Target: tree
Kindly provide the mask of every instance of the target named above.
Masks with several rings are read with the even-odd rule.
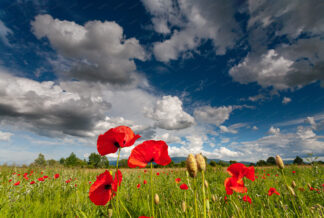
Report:
[[[78,159],[74,153],[72,152],[69,157],[66,158],[64,162],[65,165],[68,166],[76,166],[78,161]]]
[[[213,160],[211,160],[209,164],[213,167],[214,167],[218,164]]]
[[[105,156],[101,156],[100,162],[98,166],[98,167],[103,168],[108,168],[109,166],[109,162],[107,157]]]
[[[65,161],[64,157],[63,159],[62,157],[59,161],[60,164],[64,165]]]
[[[258,166],[266,166],[267,164],[267,162],[263,160],[259,160],[256,164]]]
[[[297,156],[296,157],[293,162],[294,164],[298,164],[299,165],[303,164],[303,159],[301,157]]]
[[[45,166],[46,164],[45,156],[41,153],[37,156],[39,157],[35,159],[34,164],[40,166]]]
[[[232,164],[234,164],[238,162],[234,160],[230,160],[229,162],[230,166]]]
[[[90,165],[96,168],[98,168],[100,164],[101,160],[101,156],[100,154],[92,153],[89,155],[88,165]]]
[[[267,164],[272,165],[276,165],[276,162],[274,157],[270,157],[266,160]]]
[[[49,159],[51,160],[47,160],[47,165],[50,166],[55,166],[57,163],[57,161],[53,159]]]

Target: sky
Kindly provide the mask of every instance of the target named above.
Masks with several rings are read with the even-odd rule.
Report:
[[[195,0],[81,1],[1,0],[0,8],[0,164],[29,164],[42,152],[46,159],[59,159],[73,152],[80,158],[87,158],[90,153],[97,152],[96,145],[97,137],[111,128],[121,125],[129,126],[137,134],[142,136],[134,145],[150,139],[166,141],[169,146],[170,157],[183,157],[191,153],[201,153],[209,158],[226,160],[255,161],[279,154],[284,159],[294,159],[297,155],[306,158],[310,153],[324,160],[324,2],[320,0],[272,1],[253,0],[247,1]],[[133,146],[122,149],[121,158],[128,158]],[[117,154],[110,154],[107,159],[115,161]]]

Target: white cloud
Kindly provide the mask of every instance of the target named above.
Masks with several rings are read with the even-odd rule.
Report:
[[[239,35],[241,30],[234,18],[235,10],[234,4],[231,2],[215,1],[211,0],[195,1],[189,0],[179,1],[165,0],[167,1],[153,0],[142,0],[145,7],[148,12],[153,15],[152,22],[156,32],[170,35],[165,41],[154,43],[153,51],[157,60],[165,62],[178,59],[181,56],[191,56],[191,52],[198,48],[202,43],[204,41],[211,40],[217,54],[225,54],[227,48],[232,48]]]
[[[180,99],[176,96],[163,96],[162,100],[157,100],[155,107],[153,109],[149,108],[146,109],[146,113],[147,117],[152,119],[155,120],[156,124],[157,127],[168,130],[174,130],[187,128],[194,124],[194,118],[184,111],[182,107],[182,103]]]
[[[134,59],[144,60],[147,58],[144,50],[137,39],[133,38],[126,39],[123,33],[123,28],[114,22],[89,21],[83,26],[71,21],[62,21],[58,19],[54,19],[49,15],[38,15],[31,23],[34,34],[39,39],[47,37],[53,47],[58,53],[66,58],[73,60],[72,68],[68,71],[64,72],[59,72],[67,76],[81,80],[92,81],[106,82],[114,84],[127,84],[137,80],[139,76],[136,72],[136,67]]]
[[[282,101],[282,104],[289,104],[287,103],[291,102],[291,98],[287,97],[284,97]]]
[[[162,140],[166,142],[167,143],[180,143],[184,144],[183,143],[180,137],[173,135],[169,133],[163,133],[165,134],[157,135],[154,137],[154,140]]]
[[[316,129],[317,127],[316,122],[314,118],[314,117],[309,116],[309,118],[308,116],[305,120],[306,123],[310,124],[313,129]]]
[[[276,135],[280,133],[280,129],[278,128],[276,128],[274,127],[272,125],[268,131],[268,134],[272,135]]]
[[[0,131],[0,140],[5,141],[9,141],[11,137],[12,135],[13,137],[13,134],[9,132],[6,132]]]
[[[252,129],[254,130],[258,130],[258,127],[257,126],[253,126]]]
[[[9,34],[13,34],[12,30],[10,29],[0,20],[0,39],[5,45],[10,46],[12,45],[9,42],[7,37]]]
[[[221,132],[225,133],[229,133],[236,134],[239,132],[237,130],[233,128],[229,128],[223,125],[219,126],[219,127],[221,131]]]
[[[196,119],[197,120],[201,122],[213,124],[217,126],[219,126],[227,120],[229,119],[230,114],[233,110],[233,107],[231,106],[214,107],[208,106],[202,106],[204,107],[196,108],[194,111],[194,115]]]

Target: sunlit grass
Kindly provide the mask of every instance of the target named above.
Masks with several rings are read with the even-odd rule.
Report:
[[[319,217],[324,215],[324,197],[322,184],[324,183],[324,166],[306,167],[289,166],[283,169],[289,186],[294,180],[297,185],[294,189],[297,197],[293,197],[287,189],[282,176],[276,167],[256,168],[257,179],[253,182],[247,179],[244,180],[248,193],[227,196],[228,200],[224,200],[225,195],[224,180],[229,176],[225,168],[218,167],[214,168],[208,168],[204,175],[209,184],[206,190],[206,197],[209,203],[208,217]],[[55,169],[51,168],[43,169],[30,169],[24,168],[2,167],[0,177],[0,217],[91,217],[108,216],[108,206],[96,206],[89,200],[88,193],[91,183],[96,180],[96,176],[105,170],[63,169]],[[154,192],[158,194],[160,200],[159,204],[154,206],[156,217],[195,217],[193,179],[187,176],[184,169],[154,169]],[[121,204],[120,209],[120,217],[128,217],[124,206],[133,217],[148,216],[152,215],[150,198],[151,194],[149,181],[146,185],[143,180],[150,181],[150,171],[144,173],[144,170],[121,169],[123,176],[122,185],[118,192]],[[203,198],[201,172],[197,177],[199,218],[203,216]],[[269,196],[267,194],[270,187],[274,187],[279,192],[280,196],[275,195]],[[247,194],[252,198],[252,204],[243,201],[242,197]],[[32,170],[35,172],[27,180],[23,178],[23,174]],[[182,190],[178,187],[185,182],[189,186],[189,190]],[[50,177],[43,182],[36,180],[45,175]],[[182,212],[182,201],[186,201],[186,212]],[[116,197],[110,203],[114,212]],[[56,173],[60,174],[60,178],[54,179]],[[175,178],[181,178],[181,182],[176,183]],[[18,181],[22,182],[18,186],[13,185]],[[315,189],[310,191],[308,184]],[[37,182],[31,185],[30,181]],[[216,197],[213,202],[212,195]],[[294,201],[296,208],[292,207]],[[70,183],[65,182],[71,179]],[[156,175],[157,171],[161,174]],[[114,213],[113,217],[118,215]],[[141,184],[140,188],[136,187]]]

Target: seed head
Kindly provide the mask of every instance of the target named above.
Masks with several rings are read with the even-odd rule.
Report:
[[[154,199],[154,201],[156,205],[159,204],[159,195],[157,194],[155,194]]]
[[[181,205],[183,213],[184,212],[186,212],[186,202],[184,201],[182,201],[182,205]]]
[[[196,154],[195,156],[197,163],[199,171],[205,171],[206,169],[206,162],[204,157],[200,154]]]
[[[294,187],[295,189],[296,185],[295,180],[294,182],[293,180],[291,185],[293,189]]]
[[[211,197],[213,202],[216,202],[216,196],[213,194]]]
[[[206,179],[204,182],[204,184],[206,188],[207,190],[208,188],[208,183]]]
[[[186,161],[187,170],[188,170],[190,176],[194,178],[195,177],[197,176],[197,172],[198,170],[197,166],[197,162],[194,156],[192,155],[194,154],[189,154]]]
[[[277,166],[281,169],[285,168],[284,167],[284,164],[280,156],[278,155],[276,155],[276,160],[275,158]]]
[[[296,195],[293,188],[291,186],[287,186],[288,189],[291,194],[291,195],[296,196]]]

